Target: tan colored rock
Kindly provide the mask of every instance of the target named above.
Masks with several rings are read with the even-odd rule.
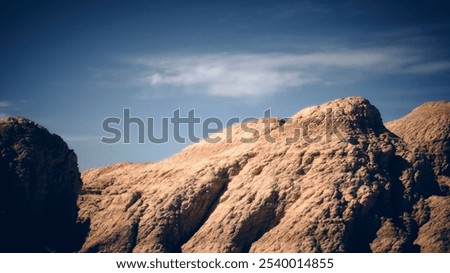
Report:
[[[420,246],[422,252],[450,252],[450,138],[450,102],[444,101],[426,103],[414,109],[411,113],[400,119],[387,123],[386,127],[399,136],[406,142],[410,150],[425,158],[430,162],[440,186],[440,192],[433,188],[433,192],[429,192],[430,188],[427,189],[428,193],[418,202],[414,206],[414,214],[417,221],[419,231],[415,243]]]
[[[286,122],[276,118],[268,118],[233,126],[197,144],[191,145],[178,154],[161,162],[136,164],[124,163],[89,170],[82,174],[84,185],[79,201],[81,221],[91,220],[90,231],[81,251],[90,252],[336,252],[396,251],[410,252],[421,250],[414,242],[418,234],[417,221],[413,211],[414,205],[440,191],[428,160],[410,150],[407,144],[384,127],[377,109],[364,98],[351,97],[304,109]]]
[[[420,226],[418,236],[415,242],[420,246],[422,252],[450,252],[450,240],[449,236],[450,232],[450,196],[433,196],[426,199],[425,210],[429,219]]]
[[[425,153],[433,162],[433,168],[437,176],[440,175],[450,176],[450,102],[446,101],[441,101],[437,102],[428,102],[414,109],[411,113],[400,119],[386,123],[386,127],[405,141],[409,146],[412,151]]]

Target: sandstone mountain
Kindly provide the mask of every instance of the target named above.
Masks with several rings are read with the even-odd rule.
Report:
[[[180,153],[160,162],[135,164],[123,163],[89,170],[82,174],[84,185],[78,201],[80,221],[90,221],[90,230],[81,251],[86,252],[369,252],[449,252],[449,217],[450,211],[448,177],[450,107],[448,102],[425,104],[404,118],[386,125],[391,131],[383,125],[379,111],[364,98],[351,97],[304,109],[287,121],[275,118],[267,118],[233,126],[196,144],[189,146]]]
[[[78,208],[76,202],[82,184],[75,154],[58,135],[51,134],[42,127],[24,118],[5,118],[0,120],[0,245],[0,252],[38,252],[57,251],[64,252],[77,251],[81,246],[83,242],[82,226],[76,224]]]

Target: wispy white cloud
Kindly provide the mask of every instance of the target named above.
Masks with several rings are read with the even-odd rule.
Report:
[[[5,108],[10,106],[12,104],[8,101],[0,101],[0,108]]]
[[[146,62],[150,71],[142,80],[151,86],[165,85],[184,86],[195,86],[200,89],[202,89],[208,94],[213,95],[237,97],[271,93],[279,89],[298,86],[313,82],[316,80],[313,76],[302,72],[291,69],[291,64],[288,64],[289,60],[277,60],[280,56],[258,55],[238,55],[221,54],[217,55],[211,55],[193,56],[178,58],[170,58]]]
[[[8,109],[11,104],[9,101],[8,101],[0,101],[0,110],[5,111],[7,111],[7,107]],[[9,114],[4,112],[0,112],[0,118],[7,117],[11,116]]]
[[[407,68],[405,72],[413,74],[430,74],[437,73],[445,71],[450,71],[450,61],[433,61],[431,62],[425,62],[418,64],[414,64],[408,67]]]
[[[333,82],[332,78],[338,75],[357,75],[358,80],[364,79],[365,75],[402,74],[427,74],[443,72],[450,70],[450,62],[444,61],[427,61],[418,50],[411,48],[398,48],[389,48],[353,49],[309,53],[305,54],[283,53],[251,54],[224,53],[218,54],[189,55],[158,57],[141,57],[135,58],[130,62],[136,66],[140,66],[142,72],[137,80],[151,90],[163,87],[175,87],[180,90],[189,89],[215,96],[238,97],[246,97],[273,94],[291,88],[298,88],[310,84],[325,84]],[[343,82],[340,78],[337,82]]]

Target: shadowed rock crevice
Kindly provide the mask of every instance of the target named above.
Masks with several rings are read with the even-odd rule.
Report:
[[[262,205],[258,207],[258,209],[254,211],[250,212],[249,216],[244,220],[243,220],[241,224],[243,228],[240,229],[234,239],[234,243],[231,247],[232,252],[249,252],[250,249],[253,242],[257,241],[262,235],[275,226],[279,223],[282,217],[282,213],[278,212],[277,214],[277,209],[280,203],[279,197],[279,193],[274,189],[267,197],[261,200]]]
[[[195,194],[191,199],[187,200],[179,218],[181,228],[179,232],[180,234],[180,239],[174,251],[169,252],[182,252],[182,246],[191,239],[194,235],[204,224],[216,209],[224,193],[228,190],[228,186],[233,177],[238,176],[241,171],[247,164],[255,154],[248,153],[243,155],[242,158],[235,161],[230,164],[218,168],[218,170],[214,171],[213,180]]]
[[[145,206],[141,206],[136,216],[133,217],[129,231],[129,238],[128,236],[129,243],[129,247],[126,252],[133,252],[133,250],[136,246],[138,242],[139,228],[140,223],[142,216],[147,208],[147,206],[143,205]],[[132,197],[131,201],[128,205],[128,209],[133,204],[137,202],[141,197],[141,193],[137,191],[137,194]],[[131,205],[129,204],[132,203]]]
[[[162,242],[167,252],[181,252],[182,245],[189,240],[204,223],[215,209],[219,202],[220,198],[227,189],[227,186],[230,180],[229,173],[230,169],[226,168],[222,168],[214,175],[214,179],[210,182],[193,196],[187,200],[183,200],[176,207],[168,208],[172,211],[179,211],[179,214],[173,215],[176,219],[177,223],[171,227],[168,227],[163,236],[165,237]]]
[[[213,198],[211,203],[210,201],[210,203],[209,207],[206,207],[205,213],[200,217],[198,222],[197,224],[193,229],[186,232],[182,235],[179,243],[177,247],[178,252],[181,252],[182,245],[184,245],[201,227],[207,220],[217,207],[220,202],[220,199],[226,191],[228,186],[229,181],[229,177],[227,173],[224,177],[226,181],[227,182],[223,183],[222,187]],[[206,193],[200,193],[199,197],[200,196],[204,195]],[[186,220],[189,221],[189,219]]]
[[[142,192],[138,191],[134,192],[133,192],[131,197],[128,202],[125,206],[124,210],[126,211],[139,200],[142,196]]]

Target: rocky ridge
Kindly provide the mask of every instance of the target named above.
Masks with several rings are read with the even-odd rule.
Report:
[[[304,109],[287,121],[277,118],[267,118],[233,126],[185,149],[180,153],[161,162],[136,164],[122,163],[89,170],[82,174],[84,184],[82,188],[75,155],[59,136],[50,133],[44,128],[24,118],[0,119],[0,226],[0,252],[7,252],[218,252],[450,252],[450,179],[449,175],[450,103],[445,101],[427,103],[415,109],[405,117],[383,125],[379,111],[364,98],[351,97]]]
[[[429,110],[431,116],[438,116],[436,121],[426,119],[418,123],[437,122],[428,126],[435,129],[437,138],[427,134],[428,129],[412,137],[405,124],[415,124],[422,113],[387,124],[388,129],[383,125],[379,111],[364,98],[351,97],[304,109],[287,121],[276,118],[268,118],[233,126],[197,144],[191,145],[178,154],[160,162],[135,164],[122,163],[89,170],[82,174],[84,185],[78,202],[80,207],[79,218],[84,221],[90,221],[90,231],[81,250],[85,252],[368,252],[449,252],[449,205],[447,187],[449,123],[448,103],[443,102]]]

